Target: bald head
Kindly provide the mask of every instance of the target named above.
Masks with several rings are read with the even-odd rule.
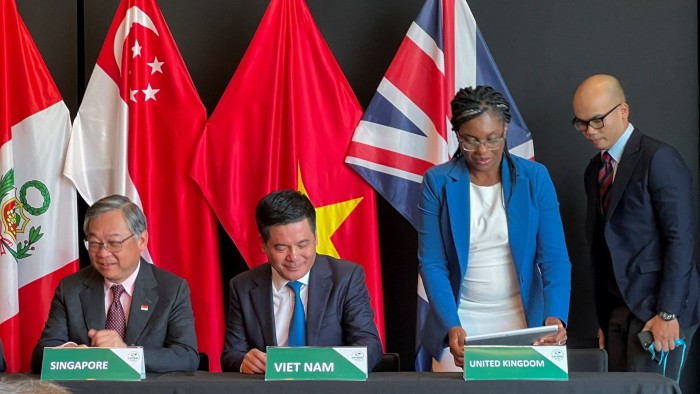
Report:
[[[608,75],[593,75],[582,82],[575,92],[573,100],[573,108],[575,119],[589,123],[588,129],[581,131],[585,138],[599,150],[606,150],[612,147],[627,128],[629,124],[629,108],[621,84],[615,77]],[[604,126],[597,128],[591,125],[590,120],[598,120],[593,123],[599,123],[601,119]]]
[[[573,99],[575,104],[577,100],[582,101],[591,101],[601,97],[606,98],[611,102],[620,103],[626,102],[624,92],[620,83],[615,77],[609,75],[599,74],[588,77],[582,82],[577,89]]]

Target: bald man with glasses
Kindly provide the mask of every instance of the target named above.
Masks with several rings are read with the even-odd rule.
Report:
[[[699,304],[700,278],[696,264],[695,247],[697,215],[694,205],[693,182],[690,172],[679,153],[671,146],[643,134],[629,122],[630,109],[619,81],[610,75],[594,75],[583,81],[576,91],[573,100],[574,117],[571,124],[599,151],[590,161],[584,175],[587,200],[586,233],[594,278],[597,313],[602,335],[602,344],[609,353],[609,371],[632,371],[659,372],[677,380],[682,370],[683,352],[687,352],[700,320]],[[650,349],[641,346],[638,334],[644,331],[651,331],[657,360],[652,360]],[[667,354],[667,362],[659,364],[661,350]],[[686,347],[678,340],[685,337]]]
[[[40,373],[44,347],[65,346],[116,347],[143,346],[146,372],[193,371],[198,367],[199,359],[189,287],[183,279],[146,262],[140,255],[147,249],[148,237],[145,216],[139,207],[124,196],[114,195],[99,200],[88,209],[84,221],[85,243],[92,265],[63,279],[56,288],[46,324],[32,357],[32,371]]]

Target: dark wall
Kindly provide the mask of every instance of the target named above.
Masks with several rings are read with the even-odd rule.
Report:
[[[59,90],[71,112],[74,115],[78,107],[78,86],[76,82],[78,78],[77,70],[80,62],[78,52],[78,14],[76,2],[68,0],[16,0],[17,6],[22,17],[56,83]]]
[[[571,126],[571,95],[580,81],[592,73],[610,73],[618,76],[626,90],[633,124],[652,136],[676,145],[690,167],[697,187],[698,171],[698,29],[696,0],[558,0],[512,1],[469,0],[472,11],[497,63],[533,135],[537,160],[548,166],[558,191],[573,270],[573,291],[569,330],[571,346],[593,346],[596,329],[588,273],[584,264],[583,228],[584,204],[582,170],[595,151]],[[367,104],[424,0],[308,0],[309,8],[363,107]],[[244,0],[211,0],[200,2],[173,0],[159,3],[207,109],[211,114],[254,34],[268,2]],[[115,0],[17,0],[20,10],[73,115],[77,110],[78,102],[119,2]],[[416,234],[408,223],[379,196],[379,220],[386,303],[387,350],[401,353],[403,369],[412,369],[413,358],[417,263],[415,249],[404,245],[416,245]],[[227,236],[222,234],[224,280],[246,268]]]

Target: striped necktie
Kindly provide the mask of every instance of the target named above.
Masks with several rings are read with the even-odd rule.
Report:
[[[614,172],[613,168],[612,157],[606,150],[602,155],[603,165],[599,171],[598,178],[600,200],[603,213],[607,211],[609,203],[610,197],[610,188],[613,182],[613,176]]]

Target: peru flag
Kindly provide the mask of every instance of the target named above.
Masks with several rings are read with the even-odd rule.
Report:
[[[78,269],[77,208],[75,188],[61,173],[70,130],[70,118],[69,113],[47,68],[17,10],[15,0],[3,0],[0,7],[0,209],[2,213],[0,221],[0,333],[8,365],[8,372],[28,371],[32,350],[44,326],[55,287],[60,279]]]
[[[148,220],[149,240],[147,260],[186,279],[190,286],[200,351],[209,354],[211,371],[219,371],[219,356],[223,346],[224,326],[217,222],[196,184],[189,175],[194,148],[206,122],[206,112],[169,30],[155,0],[124,0],[120,4],[106,38],[87,88],[75,122],[69,146],[65,172],[89,205],[110,194],[124,194],[141,206]]]

